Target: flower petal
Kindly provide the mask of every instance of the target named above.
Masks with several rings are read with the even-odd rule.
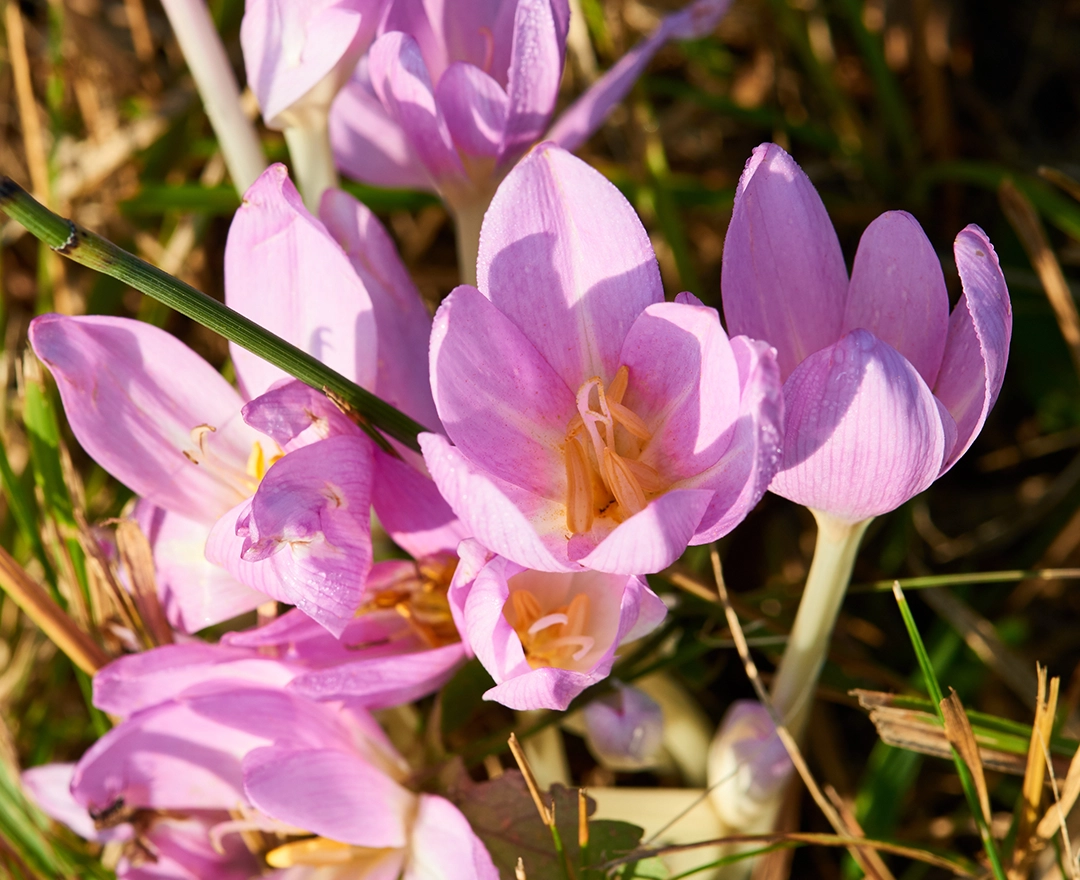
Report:
[[[949,411],[957,425],[957,441],[941,472],[947,471],[964,454],[980,431],[1000,391],[1007,361],[1012,327],[1012,311],[1008,292],[995,250],[986,235],[978,226],[968,225],[956,238],[954,252],[963,287],[964,293],[951,315],[943,362],[934,393]]]
[[[74,800],[70,791],[72,779],[76,765],[69,763],[52,763],[27,769],[21,773],[22,786],[42,810],[51,818],[62,823],[87,840],[103,843],[116,839],[130,838],[132,831],[129,825],[99,831],[86,809]]]
[[[359,436],[362,431],[329,398],[302,382],[286,379],[276,383],[265,393],[243,406],[243,417],[247,423],[276,442],[284,449],[298,448],[334,436]]]
[[[658,762],[663,742],[664,717],[660,706],[644,692],[614,680],[614,691],[590,702],[582,710],[586,743],[591,753],[605,766],[614,770],[635,771],[655,766]]]
[[[730,0],[698,0],[686,8],[663,19],[655,31],[626,54],[563,113],[548,133],[547,138],[566,150],[575,151],[597,130],[614,107],[623,100],[659,49],[669,40],[699,39],[711,32],[730,4]]]
[[[214,369],[175,337],[146,323],[122,318],[44,315],[33,320],[29,331],[31,346],[55,377],[70,425],[83,448],[113,476],[156,505],[203,523],[211,522],[250,491],[244,468],[259,435],[239,419],[240,397]],[[202,435],[206,456],[191,433],[204,424],[214,429]]]
[[[784,385],[786,417],[783,465],[769,488],[790,500],[849,522],[857,522],[892,510],[930,485],[938,475],[943,458],[946,435],[934,396],[908,361],[867,331],[857,330],[803,362]]]
[[[367,388],[373,388],[376,374],[376,328],[370,297],[344,253],[320,221],[307,212],[283,165],[275,164],[265,171],[247,192],[229,230],[225,256],[226,304]],[[287,374],[232,343],[231,350],[238,377],[250,398],[260,394]]]
[[[409,463],[395,458],[376,448],[374,478],[372,493],[372,505],[384,529],[399,546],[415,558],[426,556],[442,551],[453,551],[461,540],[469,535],[468,529],[457,518],[431,478],[419,472]]]
[[[476,466],[441,435],[421,434],[419,439],[428,469],[439,490],[470,533],[486,546],[502,555],[530,568],[549,571],[567,571],[579,568],[566,557],[565,505],[551,502],[502,481]]]
[[[369,53],[368,69],[373,88],[391,117],[401,126],[411,150],[439,186],[464,178],[465,171],[453,146],[448,128],[435,100],[432,81],[416,40],[408,34],[390,31],[376,40]]]
[[[432,387],[439,415],[446,431],[463,455],[478,463],[492,475],[547,498],[566,498],[566,472],[562,451],[569,422],[577,412],[572,393],[519,329],[475,288],[465,285],[456,288],[440,307],[432,331],[430,353]]]
[[[420,794],[418,807],[412,826],[409,845],[409,856],[402,880],[499,880],[499,874],[483,842],[478,838],[461,812],[446,799],[430,794]]]
[[[276,599],[295,605],[338,636],[360,604],[372,557],[370,529],[370,496],[373,465],[370,440],[356,436],[338,436],[292,451],[271,467],[251,502],[234,508],[214,526],[207,544],[207,557],[228,569],[236,578]]]
[[[186,633],[191,633],[238,616],[255,608],[266,601],[266,596],[239,582],[223,568],[206,560],[205,550],[211,527],[156,506],[141,498],[135,506],[134,516],[152,547],[158,593],[170,625]]]
[[[406,845],[408,834],[407,824],[415,796],[353,752],[333,749],[299,749],[278,746],[256,749],[244,761],[244,786],[247,796],[256,807],[269,816],[336,841],[364,847],[402,847]]]
[[[840,338],[848,280],[840,244],[822,201],[807,176],[784,150],[772,143],[756,147],[740,179],[731,221],[724,245],[721,284],[724,312],[729,333],[765,340],[777,349],[782,379],[786,379],[802,360]]]
[[[649,305],[663,301],[663,290],[652,245],[630,203],[602,175],[578,159],[551,145],[540,145],[516,166],[499,187],[485,217],[479,248],[478,287],[523,333],[573,392],[594,375],[609,383],[615,376],[624,339],[635,318]]]
[[[944,350],[948,324],[949,299],[940,262],[931,244],[916,219],[904,211],[892,211],[881,215],[865,230],[855,257],[844,315],[843,332],[861,328],[869,331],[909,360],[931,388],[935,383]]]
[[[471,158],[496,158],[502,143],[507,122],[507,95],[495,80],[475,66],[462,62],[451,64],[438,82],[435,92],[436,102],[446,121],[447,127],[455,146],[466,163]]]

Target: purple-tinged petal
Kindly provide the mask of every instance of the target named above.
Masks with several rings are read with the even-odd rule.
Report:
[[[614,690],[587,704],[581,712],[585,727],[585,741],[591,753],[604,765],[614,770],[635,771],[656,766],[663,743],[663,713],[660,706],[644,692],[613,680]]]
[[[629,368],[629,384],[623,404],[642,418],[651,435],[638,459],[656,469],[667,485],[695,476],[713,466],[727,450],[739,411],[740,392],[739,373],[733,351],[714,309],[679,303],[661,303],[646,308],[631,327],[622,349],[621,362]]]
[[[995,250],[983,231],[978,226],[970,225],[959,233],[954,244],[954,253],[964,292],[951,316],[943,361],[934,392],[951,414],[957,425],[957,441],[942,470],[946,471],[964,454],[980,431],[1000,391],[1007,361],[1012,327],[1011,301]]]
[[[432,83],[437,83],[450,62],[447,51],[439,5],[428,0],[391,0],[379,30],[380,37],[395,31],[408,35],[415,41]]]
[[[240,759],[248,751],[265,743],[263,738],[218,723],[197,714],[184,702],[168,702],[135,714],[99,739],[79,761],[72,782],[72,792],[78,803],[97,812],[105,811],[122,798],[125,806],[168,810],[231,809],[243,801]]]
[[[132,830],[130,826],[119,826],[115,828],[98,830],[85,807],[76,802],[71,793],[71,783],[76,765],[69,763],[53,763],[26,769],[21,775],[21,781],[24,788],[38,806],[51,818],[67,826],[80,836],[88,840],[103,843],[117,839],[124,839],[131,836]]]
[[[420,794],[418,806],[412,825],[409,844],[409,854],[402,880],[499,880],[500,875],[482,841],[476,836],[465,817],[453,804],[443,798],[428,794]]]
[[[540,145],[521,161],[501,184],[485,216],[479,247],[478,287],[526,336],[574,394],[582,383],[596,376],[610,383],[618,369],[622,345],[632,323],[647,306],[663,301],[663,290],[651,242],[629,203],[609,181],[582,161],[551,145]]]
[[[507,78],[508,109],[502,146],[499,160],[506,167],[541,137],[553,111],[562,77],[569,17],[556,10],[557,4],[566,9],[567,3],[555,4],[550,0],[519,0],[516,4],[511,55]]]
[[[457,517],[431,478],[419,472],[411,464],[392,457],[376,448],[372,504],[383,528],[399,546],[416,559],[442,551],[453,551],[461,540],[470,533]]]
[[[376,329],[370,297],[342,250],[323,225],[306,210],[283,165],[275,164],[265,171],[248,190],[230,228],[225,253],[226,302],[230,306],[365,387],[373,388],[376,374]],[[237,374],[249,397],[257,396],[287,374],[233,343],[231,350]]]
[[[695,533],[715,493],[708,489],[672,489],[647,504],[646,508],[620,524],[592,549],[584,542],[570,541],[570,556],[583,567],[604,572],[627,574],[657,572],[674,562],[682,553]]]
[[[715,493],[691,542],[696,545],[713,541],[728,533],[740,523],[760,500],[780,466],[784,423],[784,401],[775,351],[765,343],[739,335],[730,340],[738,367],[741,395],[739,416],[731,442],[724,456],[711,470],[685,482],[686,487],[711,487]]]
[[[732,218],[725,240],[721,284],[724,312],[729,333],[765,340],[777,349],[782,379],[786,379],[802,360],[840,338],[848,282],[846,269],[837,236],[820,197],[805,173],[783,149],[771,143],[756,147],[739,181]]]
[[[569,422],[577,412],[572,392],[520,330],[475,288],[465,285],[456,288],[440,307],[432,331],[430,353],[432,387],[439,415],[446,431],[463,455],[480,463],[492,475],[544,497],[564,499],[566,494],[566,470],[562,450]]]
[[[29,333],[31,345],[56,379],[68,420],[80,444],[108,472],[154,504],[200,522],[209,523],[251,491],[244,468],[259,436],[239,418],[241,400],[233,388],[206,362],[175,337],[146,323],[122,318],[45,315],[33,320]],[[202,449],[194,431],[207,424],[212,430],[202,432]]]
[[[668,609],[663,600],[650,589],[644,579],[639,576],[628,579],[621,608],[618,640],[619,644],[636,640],[652,632],[666,617]]]
[[[496,552],[532,568],[549,571],[575,570],[579,567],[565,556],[565,504],[551,502],[506,483],[476,467],[441,435],[421,434],[419,439],[429,471],[441,493],[472,535]]]
[[[443,0],[420,0],[424,5],[434,35],[445,53],[442,66],[437,70],[430,62],[428,66],[434,81],[440,81],[446,67],[456,62],[465,62],[490,74],[501,86],[505,86],[516,3],[503,0],[474,0],[466,4],[447,2]],[[409,30],[404,27],[394,27],[398,30]],[[396,0],[406,3],[410,0]]]
[[[354,752],[334,749],[294,749],[283,747],[269,747],[254,750],[244,759],[244,785],[247,796],[256,807],[269,816],[340,842],[367,847],[405,847],[408,836],[407,822],[416,797]]]
[[[329,231],[344,249],[355,270],[367,289],[373,305],[379,341],[375,393],[431,430],[440,428],[431,393],[426,354],[431,333],[432,319],[422,298],[401,260],[394,242],[369,208],[341,190],[328,190],[323,197],[319,213]]]
[[[317,441],[340,435],[360,436],[360,428],[323,394],[297,380],[282,380],[274,385],[265,393],[246,404],[242,410],[245,421],[255,429],[268,436],[285,449],[304,446]]]
[[[135,507],[134,516],[152,547],[158,593],[169,622],[173,627],[188,634],[230,619],[252,610],[267,600],[266,596],[239,582],[223,568],[208,561],[204,553],[211,526],[168,511],[140,498]]]
[[[448,594],[463,639],[497,683],[530,671],[520,640],[502,612],[510,593],[508,578],[522,571],[521,567],[503,557],[494,557],[485,562],[481,568],[459,566]],[[479,543],[470,539],[467,543],[472,548],[468,551],[462,546],[462,561],[469,555],[476,556],[475,563],[483,559],[484,549]]]
[[[784,385],[786,417],[783,465],[769,488],[794,502],[854,523],[892,510],[928,487],[939,474],[947,435],[933,395],[908,361],[867,331],[857,330],[803,362]]]
[[[374,43],[370,51],[368,68],[374,90],[391,116],[401,127],[412,150],[433,180],[441,186],[464,178],[465,171],[453,146],[448,128],[435,100],[431,79],[416,41],[412,36],[398,32],[385,33]]]
[[[855,257],[844,314],[843,333],[862,328],[872,333],[908,359],[930,387],[934,386],[944,351],[948,324],[949,299],[940,262],[931,244],[916,219],[906,212],[893,211],[880,215],[864,232]]]
[[[298,676],[290,685],[291,690],[315,700],[353,699],[366,708],[373,710],[388,708],[414,701],[433,693],[443,686],[466,659],[465,647],[458,643],[437,648],[388,654],[378,657],[362,658]]]
[[[432,185],[425,169],[412,149],[404,132],[396,120],[386,111],[371,85],[365,56],[360,62],[352,78],[342,89],[331,107],[329,127],[332,150],[337,166],[350,177],[368,184],[382,187],[430,190]]]
[[[137,654],[120,657],[100,670],[93,679],[94,706],[110,714],[125,717],[143,709],[174,699],[190,687],[212,681],[235,682],[241,686],[283,687],[300,672],[300,668],[245,649],[197,642],[163,646]]]
[[[570,151],[578,149],[600,126],[611,111],[628,93],[658,50],[669,40],[697,39],[711,32],[730,4],[730,0],[698,0],[685,9],[665,18],[654,32],[625,55],[560,116],[547,135],[547,139]]]
[[[116,868],[118,878],[125,880],[247,880],[260,875],[260,864],[238,835],[228,835],[216,847],[210,832],[227,814],[212,814],[182,818],[176,817],[157,817],[140,838],[140,842],[152,853],[154,861],[133,859],[124,854]]]
[[[445,119],[448,130],[455,146],[468,165],[469,159],[494,159],[499,153],[507,123],[508,102],[506,94],[497,82],[478,67],[458,61],[450,66],[439,81],[435,91],[436,102]]]
[[[336,436],[290,452],[270,468],[251,502],[237,507],[215,524],[207,544],[207,557],[228,569],[235,577],[274,598],[295,605],[338,636],[359,607],[372,558],[369,511],[373,463],[370,441],[361,436]]]

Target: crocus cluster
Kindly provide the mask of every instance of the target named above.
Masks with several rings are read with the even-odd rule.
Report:
[[[127,318],[44,315],[32,322],[30,344],[56,380],[73,433],[88,453],[138,496],[131,512],[151,543],[160,595],[177,643],[118,658],[94,676],[94,704],[120,721],[76,763],[28,770],[25,783],[48,812],[88,838],[119,847],[122,878],[498,878],[490,853],[423,761],[428,744],[400,753],[372,713],[405,706],[439,691],[466,662],[480,663],[492,681],[484,696],[514,710],[561,709],[610,675],[623,647],[657,629],[668,609],[647,581],[687,550],[730,533],[770,489],[856,531],[843,552],[852,558],[865,520],[893,509],[947,471],[974,441],[1001,386],[1010,332],[1009,298],[990,242],[974,225],[960,232],[955,252],[964,294],[950,316],[941,265],[916,221],[900,211],[883,215],[866,231],[849,278],[835,234],[810,181],[779,146],[758,147],[740,182],[724,255],[722,293],[727,322],[689,291],[666,300],[650,239],[628,202],[607,179],[563,148],[581,143],[663,40],[707,32],[725,4],[701,0],[671,17],[556,124],[554,141],[532,146],[548,128],[561,76],[569,12],[565,0],[510,0],[458,5],[399,0],[250,1],[242,29],[247,66],[268,123],[288,129],[329,123],[339,164],[353,176],[381,184],[430,186],[453,204],[480,198],[484,213],[474,279],[449,293],[432,318],[378,219],[355,199],[329,186],[309,211],[281,165],[272,166],[251,186],[233,220],[224,257],[226,303],[425,425],[415,447],[377,439],[351,409],[234,345],[235,387],[170,333]],[[581,716],[592,752],[616,770],[652,766],[663,746],[663,711],[645,694],[618,683],[598,691]],[[725,727],[714,763],[756,799],[774,795],[789,770],[765,712],[743,705]],[[376,560],[374,528],[391,538],[400,553]],[[197,631],[233,619],[216,643]],[[261,626],[237,617],[259,606]]]

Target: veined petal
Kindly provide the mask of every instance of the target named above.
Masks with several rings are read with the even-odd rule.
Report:
[[[461,812],[446,799],[430,794],[419,794],[418,807],[412,826],[409,844],[409,857],[404,870],[403,880],[499,880],[499,874],[482,841],[478,838]]]
[[[170,625],[186,633],[192,633],[250,611],[267,600],[265,595],[239,582],[227,570],[206,560],[205,549],[211,526],[155,506],[141,498],[135,506],[134,516],[152,547],[158,593]]]
[[[478,288],[524,334],[572,391],[595,375],[610,383],[618,367],[622,345],[632,323],[647,306],[663,301],[663,291],[652,244],[628,202],[610,182],[582,161],[551,145],[540,145],[515,167],[500,186],[485,216],[479,247]]]
[[[569,20],[569,9],[566,0],[517,0],[515,12],[511,54],[507,77],[508,110],[499,159],[506,166],[541,137],[553,111],[562,77]]]
[[[930,387],[934,386],[944,351],[948,325],[949,299],[940,262],[931,244],[916,219],[904,211],[892,211],[881,215],[865,230],[855,257],[844,315],[843,332],[861,328],[869,331],[909,360]]]
[[[476,289],[465,285],[456,288],[440,307],[431,333],[430,360],[433,394],[443,426],[462,454],[481,465],[492,475],[544,497],[559,500],[565,497],[565,468],[561,452],[568,424],[576,412],[573,394],[522,332]]]
[[[453,146],[446,123],[436,103],[431,78],[416,40],[408,34],[390,31],[376,40],[369,53],[368,68],[373,88],[390,115],[401,127],[412,151],[424,166],[432,180],[441,187],[445,183],[463,179],[465,171]]]
[[[478,67],[458,61],[448,68],[436,86],[435,99],[445,119],[452,140],[466,162],[472,157],[493,159],[498,155],[507,123],[507,95],[496,81]]]
[[[235,577],[272,597],[296,606],[339,636],[360,603],[372,558],[369,509],[373,466],[370,440],[356,436],[338,436],[292,451],[271,467],[251,502],[234,508],[214,526],[207,544],[207,557],[228,569]]]
[[[526,711],[544,708],[564,711],[572,700],[590,686],[604,679],[611,670],[597,668],[587,672],[582,672],[550,667],[533,669],[499,683],[484,693],[484,699],[496,702],[515,710]]]
[[[697,39],[711,32],[730,4],[730,0],[698,0],[686,8],[663,19],[655,31],[626,54],[563,113],[548,133],[547,138],[566,150],[575,151],[597,130],[614,107],[623,100],[659,49],[669,40]]]
[[[428,348],[432,322],[431,316],[386,230],[370,209],[343,191],[329,189],[323,196],[319,213],[330,232],[342,247],[367,290],[373,306],[379,341],[377,374],[374,389],[376,394],[432,430],[440,428],[431,393],[427,359],[422,355]]]
[[[690,543],[695,545],[713,541],[726,534],[739,524],[760,500],[780,466],[784,420],[784,401],[775,351],[765,343],[738,336],[730,340],[737,364],[741,391],[739,416],[727,451],[713,468],[683,483],[685,487],[714,489],[714,495]]]
[[[549,571],[573,571],[579,567],[566,556],[565,505],[547,500],[498,479],[475,465],[441,435],[421,434],[419,439],[428,469],[439,490],[472,535],[492,550],[531,568]]]
[[[362,432],[342,411],[323,394],[300,381],[286,379],[276,383],[265,393],[243,406],[243,417],[248,424],[272,439],[284,449],[295,448],[339,435],[357,436]]]
[[[353,752],[333,749],[305,749],[276,746],[254,750],[244,761],[244,789],[251,802],[268,816],[340,842],[367,847],[404,847],[408,838],[408,818],[413,808],[415,796]]]
[[[783,465],[769,488],[790,500],[849,522],[857,522],[892,510],[930,485],[939,474],[946,435],[934,396],[908,361],[867,331],[857,330],[803,362],[784,385],[786,417]]]
[[[283,165],[275,164],[265,171],[247,192],[230,228],[225,255],[226,304],[367,388],[374,387],[377,357],[375,320],[370,296],[345,255],[320,221],[307,212]],[[258,396],[287,374],[233,343],[231,350],[238,377],[250,397]]]
[[[942,470],[946,471],[964,454],[980,431],[1000,391],[1007,361],[1012,327],[1011,303],[995,250],[986,235],[978,226],[968,225],[955,239],[954,252],[963,287],[964,293],[951,315],[943,362],[934,391],[935,395],[947,408],[957,425],[957,441]]]
[[[470,533],[457,517],[430,477],[421,473],[409,463],[392,457],[380,450],[375,450],[375,463],[372,504],[382,526],[398,545],[416,559],[442,551],[453,551],[461,540]]]
[[[241,398],[213,368],[175,337],[146,323],[123,318],[44,315],[33,320],[29,333],[31,345],[56,379],[68,420],[79,442],[98,463],[137,494],[166,509],[206,524],[250,492],[245,472],[246,462],[259,435],[239,419]],[[209,425],[213,430],[200,430],[203,448],[192,432]]]
[[[776,347],[782,377],[784,381],[805,357],[835,342],[840,336],[848,284],[847,273],[837,236],[820,197],[803,171],[783,149],[771,143],[756,147],[739,181],[733,213],[724,245],[721,284],[724,312],[729,333],[761,339]]]

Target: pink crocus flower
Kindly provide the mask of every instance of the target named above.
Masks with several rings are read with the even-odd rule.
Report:
[[[775,346],[784,386],[785,416],[783,462],[770,487],[776,493],[850,524],[890,511],[920,492],[956,463],[978,434],[1002,386],[1012,324],[1010,299],[993,246],[980,228],[971,224],[957,235],[953,249],[964,293],[951,315],[941,263],[918,223],[907,212],[895,211],[880,215],[863,234],[849,279],[836,234],[816,190],[792,158],[777,145],[765,144],[756,148],[739,182],[731,224],[725,242],[722,276],[723,304],[729,330],[767,340]]]
[[[653,249],[640,222],[622,195],[596,171],[556,146],[542,145],[525,158],[504,180],[484,220],[478,266],[479,287],[459,286],[443,303],[435,319],[430,352],[433,396],[447,435],[421,434],[421,444],[431,476],[471,535],[487,548],[523,567],[549,572],[591,570],[628,575],[658,571],[678,557],[689,543],[705,543],[731,531],[761,497],[777,465],[782,411],[775,357],[767,345],[741,337],[728,340],[715,313],[687,293],[666,304]]]
[[[619,644],[646,635],[664,619],[666,608],[641,577],[591,571],[563,572],[534,571],[492,554],[471,538],[459,546],[460,561],[449,595],[451,609],[465,641],[497,683],[483,697],[518,710],[546,708],[564,710],[574,697],[609,674]]]

